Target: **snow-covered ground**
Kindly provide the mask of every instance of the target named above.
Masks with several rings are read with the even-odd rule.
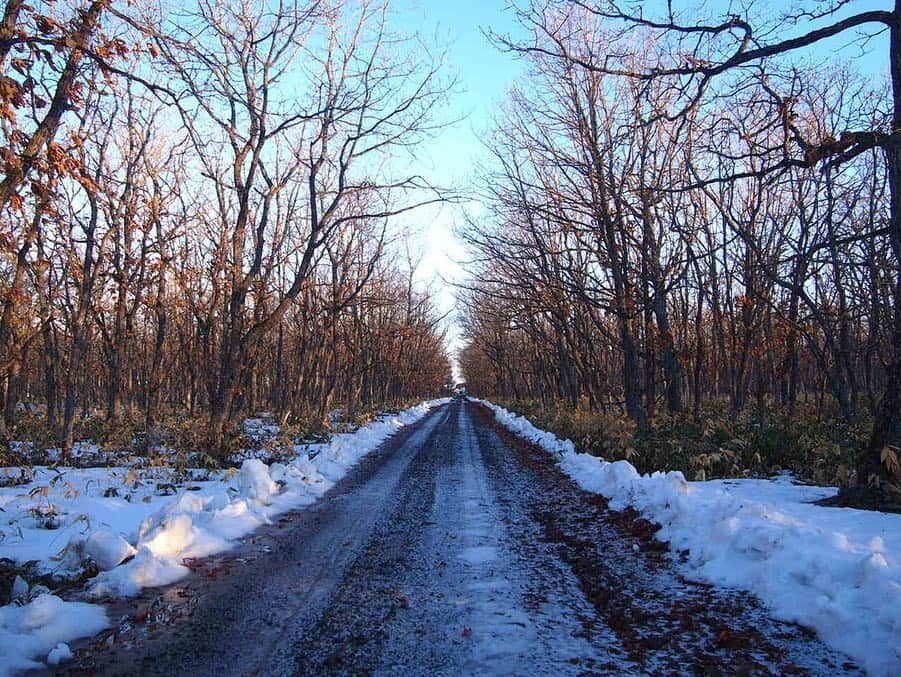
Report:
[[[35,561],[30,573],[62,578],[81,575],[90,561],[102,571],[88,585],[88,596],[100,602],[104,597],[136,594],[141,588],[170,584],[188,574],[191,560],[228,549],[234,541],[279,514],[316,501],[357,462],[397,430],[416,421],[446,400],[435,400],[380,419],[353,432],[334,435],[328,444],[298,446],[295,460],[269,466],[254,457],[243,462],[241,469],[211,474],[197,470],[181,478],[170,467],[57,469],[37,468],[30,482],[0,489],[0,557],[22,564]],[[101,605],[61,600],[42,586],[19,578],[13,587],[14,602],[0,608],[0,676],[48,664],[55,665],[71,656],[66,642],[97,633],[109,624]],[[1,474],[17,476],[21,469],[0,469]]]
[[[784,475],[771,480],[722,480],[688,483],[681,472],[641,474],[627,461],[608,462],[587,454],[577,453],[573,443],[536,428],[527,420],[487,401],[480,401],[492,410],[497,420],[511,431],[559,456],[561,468],[585,490],[605,495],[614,509],[635,508],[662,527],[658,537],[670,543],[674,557],[687,550],[686,572],[695,579],[751,591],[769,607],[775,617],[812,627],[826,643],[856,659],[872,675],[901,675],[901,515],[812,505],[812,501],[836,494],[836,488],[797,485]]]

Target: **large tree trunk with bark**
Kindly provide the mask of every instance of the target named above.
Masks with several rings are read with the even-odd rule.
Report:
[[[874,413],[874,424],[868,445],[858,465],[859,481],[867,481],[873,476],[879,481],[888,479],[899,480],[890,477],[888,468],[882,458],[886,446],[894,447],[896,455],[901,456],[901,275],[897,275],[894,281],[894,316],[892,348],[886,373],[886,381],[883,394]],[[895,23],[890,29],[890,61],[893,101],[893,141],[885,148],[890,194],[889,241],[897,271],[901,271],[901,141],[898,137],[901,133],[901,0],[896,0],[894,16]]]

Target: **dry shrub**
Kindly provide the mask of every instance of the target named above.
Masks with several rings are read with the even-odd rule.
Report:
[[[764,423],[754,422],[748,415],[732,422],[725,406],[714,404],[706,406],[696,418],[689,414],[655,416],[644,435],[637,435],[634,424],[623,415],[591,411],[582,405],[574,408],[561,403],[547,404],[536,401],[507,401],[498,403],[528,418],[537,426],[555,433],[558,437],[571,439],[579,450],[613,461],[623,459],[629,460],[641,472],[680,470],[690,479],[764,477],[788,470],[801,479],[824,485],[846,485],[855,481],[853,470],[856,456],[865,444],[868,421],[862,420],[853,426],[832,416],[818,417],[813,409],[802,407],[794,417],[776,410],[769,412]]]

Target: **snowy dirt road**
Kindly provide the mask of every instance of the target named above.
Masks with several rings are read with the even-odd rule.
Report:
[[[455,401],[401,432],[360,463],[317,504],[285,516],[278,524],[258,531],[229,553],[198,563],[194,574],[176,587],[145,591],[140,598],[111,608],[111,617],[127,619],[113,633],[93,641],[70,670],[103,674],[303,675],[324,674],[761,674],[848,674],[857,668],[802,628],[770,620],[752,597],[685,581],[647,524],[636,515],[610,512],[603,498],[581,491],[557,469],[549,455],[496,428],[484,408]]]

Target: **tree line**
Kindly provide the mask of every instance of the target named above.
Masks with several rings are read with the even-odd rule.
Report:
[[[460,360],[471,390],[514,399],[560,400],[627,415],[641,435],[660,413],[697,416],[710,403],[724,403],[729,416],[763,423],[774,408],[795,416],[803,400],[855,424],[872,421],[870,444],[860,453],[859,477],[880,483],[899,473],[899,350],[901,346],[901,224],[898,129],[901,122],[901,5],[889,11],[842,15],[848,3],[811,3],[757,28],[747,16],[708,17],[660,6],[564,0],[523,4],[518,13],[530,40],[494,35],[496,43],[526,60],[530,70],[498,115],[484,174],[486,213],[470,219],[462,233],[472,252],[474,276],[463,296],[466,345]],[[891,83],[876,81],[835,60],[813,67],[779,58],[826,39],[868,26],[891,35]]]
[[[433,117],[448,93],[440,56],[389,30],[387,3],[369,1],[277,0],[250,3],[225,0],[115,2],[108,0],[27,3],[6,0],[0,25],[0,160],[5,170],[0,192],[0,440],[9,440],[23,405],[37,405],[65,452],[71,451],[78,419],[99,414],[113,424],[127,419],[152,436],[162,416],[177,412],[204,421],[210,449],[222,449],[240,416],[262,409],[274,410],[283,421],[322,420],[338,404],[353,410],[391,405],[438,391],[449,370],[440,320],[429,295],[416,289],[390,224],[394,217],[447,197],[398,161],[438,126]]]

